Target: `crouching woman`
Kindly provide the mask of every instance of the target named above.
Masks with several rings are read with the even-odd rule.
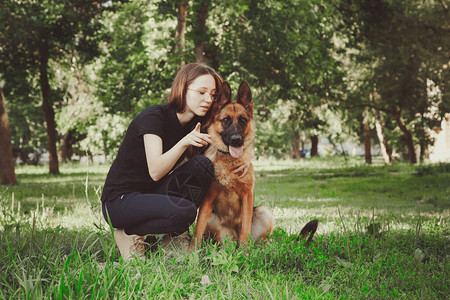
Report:
[[[167,104],[151,106],[139,113],[131,122],[115,159],[109,170],[103,190],[101,199],[104,218],[116,229],[114,233],[115,241],[124,260],[129,261],[134,255],[140,257],[144,255],[145,235],[166,234],[172,237],[188,237],[188,228],[196,219],[197,210],[214,178],[214,168],[212,162],[204,156],[195,156],[179,167],[185,156],[188,146],[201,147],[211,143],[209,135],[200,132],[200,124],[205,121],[210,107],[222,85],[222,79],[213,69],[203,64],[190,63],[180,69],[174,79]]]

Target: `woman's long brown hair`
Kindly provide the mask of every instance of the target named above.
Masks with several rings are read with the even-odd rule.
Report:
[[[212,75],[215,81],[217,94],[220,92],[223,80],[216,72],[215,70],[206,65],[199,63],[191,63],[182,67],[178,72],[173,82],[171,92],[168,99],[168,104],[176,110],[176,112],[181,113],[185,111],[186,107],[186,88],[198,77],[204,75]],[[188,159],[200,154],[206,149],[191,146],[186,150],[185,154]],[[207,129],[206,126],[208,125],[211,118],[212,111],[211,108],[203,118],[201,131],[205,133]]]
[[[215,81],[216,87],[216,93],[219,93],[222,85],[222,78],[217,74],[215,70],[206,65],[199,63],[191,63],[182,67],[178,72],[174,80],[172,85],[171,92],[168,99],[168,104],[174,108],[176,112],[181,113],[185,111],[186,107],[186,88],[198,77],[204,75],[212,75]]]

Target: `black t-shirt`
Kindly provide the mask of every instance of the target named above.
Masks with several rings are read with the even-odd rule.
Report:
[[[194,128],[196,123],[201,119],[196,117],[183,127],[180,123],[175,110],[167,105],[157,105],[148,107],[136,116],[130,124],[120,147],[116,158],[110,168],[106,180],[101,198],[102,202],[113,200],[124,194],[133,192],[148,193],[152,193],[156,184],[149,174],[145,153],[143,137],[144,134],[154,134],[162,138],[163,146],[163,154],[169,150]],[[174,168],[184,159],[184,153],[174,166]]]

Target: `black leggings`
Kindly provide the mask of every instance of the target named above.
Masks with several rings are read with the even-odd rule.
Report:
[[[158,186],[154,194],[143,194],[136,192],[123,195],[114,200],[103,202],[102,207],[103,216],[108,222],[108,214],[113,227],[124,229],[127,234],[136,234],[142,236],[150,234],[165,234],[178,235],[188,230],[190,225],[194,222],[197,214],[197,210],[204,198],[214,177],[214,167],[211,161],[207,158],[203,156],[196,156],[191,159],[158,182]]]

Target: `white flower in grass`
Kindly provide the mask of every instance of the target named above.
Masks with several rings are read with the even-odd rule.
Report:
[[[416,249],[415,250],[414,255],[414,259],[418,262],[424,262],[426,257],[425,253],[419,248],[418,248]]]
[[[200,283],[201,283],[202,286],[206,286],[204,285],[209,286],[211,283],[211,281],[208,275],[203,275]]]

